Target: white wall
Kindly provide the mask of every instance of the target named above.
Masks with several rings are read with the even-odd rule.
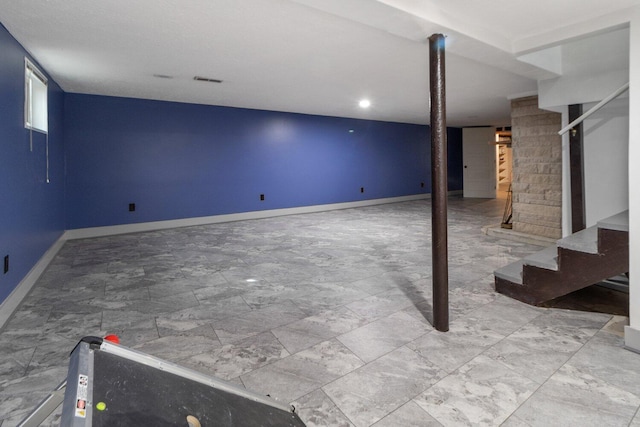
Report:
[[[570,162],[570,148],[569,133],[565,133],[562,137],[562,236],[565,237],[572,234],[572,221],[571,198]],[[556,111],[562,113],[562,128],[566,127],[569,123],[569,118],[568,105]]]
[[[630,326],[625,329],[625,343],[628,348],[640,352],[640,279],[640,220],[640,171],[640,121],[632,120],[629,124],[629,146],[628,157],[629,173],[628,177],[629,187],[630,258]],[[640,7],[637,7],[631,17],[630,54],[630,102],[629,109],[630,117],[640,117]]]
[[[545,109],[566,105],[598,102],[627,82],[629,77],[629,27],[615,29],[609,32],[569,42],[561,46],[560,65],[563,74],[559,77],[538,82],[539,107]]]
[[[563,122],[566,118],[567,104],[582,104],[585,111],[629,81],[629,26],[605,33],[569,42],[561,46],[562,76],[539,82],[539,107],[563,113]],[[628,176],[629,98],[624,94],[584,121],[584,173],[586,226],[595,225],[598,221],[627,209],[629,184]],[[570,231],[570,198],[568,193],[570,189],[568,163],[568,136],[563,136],[563,188],[565,192],[563,202],[563,235]]]
[[[629,125],[629,99],[625,96],[614,100],[588,118],[583,123],[583,129],[584,141],[583,148],[586,226],[593,226],[600,220],[628,209],[629,204],[628,157]],[[583,104],[584,111],[588,111],[594,104]]]

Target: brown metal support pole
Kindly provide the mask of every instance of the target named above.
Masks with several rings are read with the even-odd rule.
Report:
[[[572,128],[569,134],[570,183],[571,201],[572,233],[575,233],[586,228],[585,213],[584,186],[583,142],[583,124],[581,123]],[[582,104],[569,105],[569,121],[570,123],[579,117],[583,114]]]
[[[431,158],[432,184],[432,267],[433,305],[434,326],[438,331],[445,332],[449,330],[448,275],[447,203],[447,143],[446,126],[445,53],[444,45],[445,37],[441,34],[434,34],[429,38],[430,56],[430,92]]]

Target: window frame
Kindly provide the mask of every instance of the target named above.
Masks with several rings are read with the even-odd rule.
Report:
[[[48,135],[48,80],[42,71],[27,58],[25,56],[25,92],[24,115],[24,125],[26,129],[43,133]]]

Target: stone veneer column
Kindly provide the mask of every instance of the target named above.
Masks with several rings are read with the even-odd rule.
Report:
[[[513,172],[512,178],[513,216],[513,230],[528,234],[558,239],[562,237],[562,145],[561,138],[557,133],[561,127],[561,114],[538,109],[538,97],[529,97],[513,100],[511,104]]]

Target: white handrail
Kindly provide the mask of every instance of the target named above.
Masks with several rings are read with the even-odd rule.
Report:
[[[562,135],[570,130],[575,126],[579,124],[592,114],[601,108],[609,102],[630,88],[628,82],[611,94],[605,98],[593,107],[558,132],[559,135]]]

